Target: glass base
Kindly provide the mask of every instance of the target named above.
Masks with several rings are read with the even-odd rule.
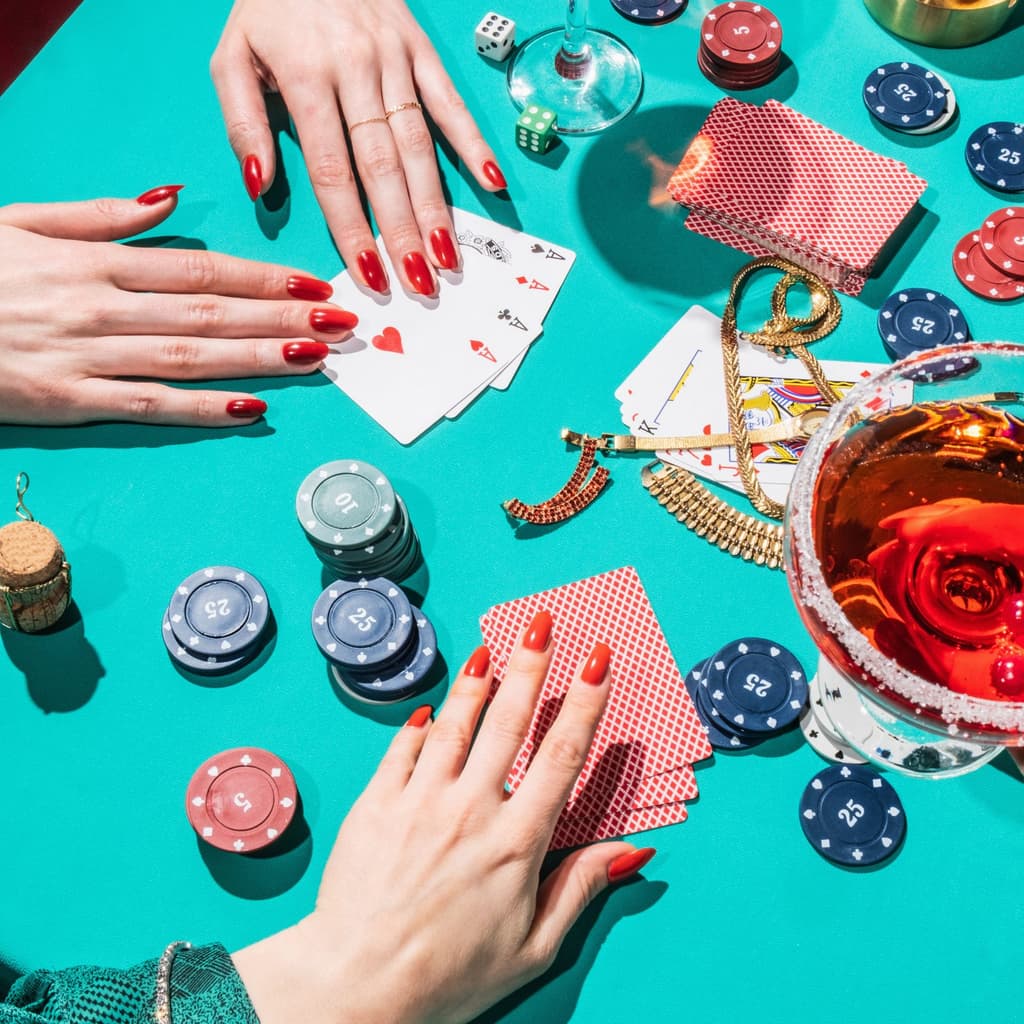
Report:
[[[1001,746],[941,737],[932,732],[916,728],[893,715],[873,701],[822,656],[819,660],[817,676],[823,704],[818,710],[837,734],[853,749],[871,763],[906,775],[936,778],[949,778],[965,774],[987,764],[1002,750]]]
[[[634,108],[640,97],[643,79],[639,62],[629,47],[616,37],[600,30],[587,29],[582,55],[576,60],[563,53],[564,29],[557,28],[545,31],[528,39],[517,49],[508,66],[507,85],[513,104],[520,110],[532,102],[555,111],[557,119],[556,132],[563,134],[584,134],[600,131],[618,122]]]

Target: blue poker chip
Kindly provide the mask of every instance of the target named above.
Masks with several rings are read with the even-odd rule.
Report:
[[[703,684],[706,661],[701,661],[684,676],[684,684],[689,694],[712,747],[719,750],[745,750],[757,745],[761,740],[757,738],[747,737],[726,728],[720,717],[710,706]]]
[[[169,655],[178,667],[195,674],[212,675],[227,673],[248,663],[256,652],[254,648],[233,657],[221,658],[198,655],[194,653],[180,641],[173,631],[169,616],[165,612],[162,628],[162,636]]]
[[[904,378],[923,384],[937,383],[946,380],[966,375],[980,368],[980,364],[975,357],[959,353],[948,353],[916,364],[901,373]]]
[[[356,699],[373,704],[392,703],[406,699],[422,691],[437,657],[437,640],[435,630],[427,617],[415,606],[411,606],[416,629],[415,640],[408,653],[398,664],[378,673],[355,672],[336,665],[331,666],[333,675],[337,683]]]
[[[314,605],[312,613],[312,630],[318,646],[328,660],[344,668],[368,671],[394,663],[403,656],[409,644],[414,628],[411,606],[406,596],[396,584],[384,577],[354,581],[336,581],[325,588]]]
[[[862,97],[869,112],[880,122],[898,130],[918,129],[932,125],[943,117],[947,109],[947,97],[945,85],[935,73],[919,65],[901,60],[882,65],[869,74],[863,86]]]
[[[970,337],[969,328],[963,313],[955,302],[940,292],[921,288],[907,288],[895,293],[888,298],[878,313],[877,326],[881,338],[890,354],[902,358],[921,350],[967,342]]]
[[[686,9],[689,0],[661,0],[661,2],[652,2],[652,0],[611,0],[611,4],[620,15],[634,22],[647,25],[655,25],[670,21],[681,15]]]
[[[845,866],[864,867],[879,863],[896,852],[906,833],[906,816],[900,799],[889,782],[868,767],[855,765],[833,765],[816,774],[807,786],[800,802],[800,822],[807,840],[826,859]]]
[[[796,657],[781,644],[762,638],[745,638],[726,645],[709,659],[705,674],[705,683],[711,705],[721,716],[727,728],[760,735],[774,735],[796,722],[808,698],[808,686],[805,672]]]
[[[965,159],[971,172],[977,180],[995,190],[1011,193],[1024,192],[1024,123],[992,122],[980,126],[971,134],[965,148]]]
[[[190,575],[175,589],[167,610],[167,616],[173,633],[179,643],[199,658],[231,659],[257,644],[264,638],[269,619],[269,603],[265,589],[257,579],[243,570],[229,566],[214,566],[202,569]]]

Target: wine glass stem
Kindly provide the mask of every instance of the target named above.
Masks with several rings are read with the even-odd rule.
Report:
[[[589,0],[567,0],[565,31],[562,44],[555,58],[555,71],[563,78],[573,80],[580,79],[584,76],[586,67],[590,62],[590,52],[586,42]]]

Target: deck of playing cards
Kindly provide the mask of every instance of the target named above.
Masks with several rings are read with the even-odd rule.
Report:
[[[691,209],[685,225],[691,230],[757,257],[776,255],[814,273],[846,294],[859,294],[889,239],[916,204],[928,184],[900,162],[874,153],[777,101],[769,100],[761,108],[729,97],[717,102],[668,183],[668,191],[674,200]]]
[[[489,387],[507,389],[532,343],[541,335],[542,323],[575,260],[574,252],[460,209],[451,209],[462,261],[458,272],[440,271],[438,293],[433,299],[406,293],[382,243],[377,244],[392,283],[390,294],[379,295],[358,284],[347,270],[332,280],[335,303],[359,315],[359,323],[350,339],[337,345],[325,361],[325,374],[401,443],[409,444],[444,416],[454,418]]]
[[[608,705],[579,779],[555,829],[550,849],[558,849],[682,822],[687,818],[686,801],[696,798],[698,790],[692,764],[710,756],[712,750],[636,569],[625,567],[493,607],[480,619],[483,637],[490,650],[497,686],[503,677],[515,645],[537,611],[547,610],[553,617],[552,660],[531,727],[510,774],[509,783],[513,791],[522,780],[546,732],[554,721],[575,671],[598,640],[611,647],[611,685]]]

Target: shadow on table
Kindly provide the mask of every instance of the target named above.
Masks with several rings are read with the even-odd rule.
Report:
[[[582,222],[600,255],[628,283],[660,289],[687,299],[705,298],[709,286],[724,287],[750,256],[687,231],[683,226],[687,213],[669,197],[665,186],[693,138],[697,135],[709,111],[706,106],[679,105],[638,112],[601,134],[586,153],[579,174],[578,199]]]
[[[561,1024],[570,1020],[574,1013],[585,978],[593,966],[600,949],[615,923],[622,918],[646,912],[664,895],[668,887],[666,883],[647,881],[639,877],[606,890],[585,909],[564,943],[551,969],[540,978],[507,997],[475,1020],[474,1024],[496,1024],[544,988],[544,994],[537,1008],[542,1014],[544,1024]]]
[[[45,713],[65,713],[77,710],[85,705],[97,690],[99,681],[106,673],[97,652],[85,636],[84,622],[76,604],[72,601],[66,613],[54,627],[38,633],[22,633],[7,629],[0,630],[0,639],[13,665],[23,672],[30,699]]]
[[[944,74],[979,80],[998,80],[1014,78],[1020,75],[1024,64],[1021,54],[1024,49],[1024,6],[1018,6],[1000,33],[994,38],[970,47],[944,49],[926,46],[894,37],[900,45],[907,47],[917,55],[917,60],[924,66],[935,69]],[[1007,113],[1007,119],[1013,120],[1013,114]],[[951,83],[956,88],[955,78]]]

